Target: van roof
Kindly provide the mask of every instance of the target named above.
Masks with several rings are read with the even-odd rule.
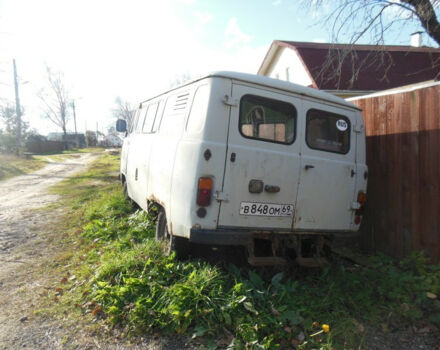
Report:
[[[229,71],[215,71],[206,75],[183,84],[141,102],[141,104],[151,100],[169,92],[191,84],[201,80],[213,77],[217,77],[231,79],[237,81],[245,82],[293,93],[318,99],[324,101],[344,106],[352,109],[361,110],[359,107],[350,102],[331,94],[315,89],[281,80],[258,75]]]
[[[350,108],[359,110],[359,107],[341,98],[326,92],[300,85],[285,81],[264,76],[228,71],[215,71],[210,73],[202,78],[195,80],[199,80],[211,77],[222,77],[232,79],[238,81],[247,82],[263,86],[295,93],[302,95],[311,97],[345,106]]]

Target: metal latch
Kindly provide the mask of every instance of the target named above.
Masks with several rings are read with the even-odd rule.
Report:
[[[358,202],[352,202],[351,207],[352,210],[357,210],[361,208],[361,204]]]
[[[227,194],[223,192],[219,191],[216,191],[213,196],[217,201],[228,201],[229,199]]]
[[[229,95],[225,95],[223,99],[223,103],[229,106],[235,107],[238,106],[238,100],[234,99],[232,99]]]

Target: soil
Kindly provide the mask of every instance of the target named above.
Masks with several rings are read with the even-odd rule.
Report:
[[[62,209],[37,210],[57,201],[58,196],[47,193],[49,187],[79,171],[84,170],[89,162],[95,158],[93,154],[77,154],[67,160],[51,162],[44,168],[32,174],[17,177],[4,181],[0,181],[0,349],[167,349],[185,349],[197,347],[196,344],[188,345],[185,339],[178,338],[144,336],[130,341],[119,338],[118,334],[108,334],[104,336],[98,332],[87,330],[80,324],[69,322],[68,316],[63,320],[40,315],[35,312],[42,297],[56,282],[59,277],[41,273],[42,267],[50,263],[54,256],[60,253],[59,248],[54,242],[57,233],[54,227],[63,214]],[[366,326],[365,333],[365,348],[376,349],[439,349],[438,333],[397,332],[383,333]]]
[[[57,233],[55,227],[57,222],[63,214],[62,209],[37,210],[57,201],[58,195],[48,194],[49,187],[77,172],[84,170],[89,162],[94,159],[94,154],[78,154],[61,161],[51,160],[46,167],[34,173],[0,181],[0,349],[152,349],[185,348],[184,343],[177,340],[162,338],[139,338],[135,344],[94,334],[81,328],[81,325],[62,322],[57,319],[41,316],[35,313],[42,296],[56,284],[58,276],[41,273],[42,267],[50,263],[54,256],[60,253],[54,241]]]

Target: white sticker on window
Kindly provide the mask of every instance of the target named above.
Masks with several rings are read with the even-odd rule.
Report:
[[[337,129],[341,131],[346,131],[348,127],[348,123],[344,120],[343,119],[339,119],[338,121],[337,119],[336,125]]]

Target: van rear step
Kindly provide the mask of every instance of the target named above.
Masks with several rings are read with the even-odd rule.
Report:
[[[274,256],[254,257],[256,256],[252,257],[248,257],[248,263],[253,266],[268,266],[281,265],[285,265],[287,262],[287,260],[281,257]]]

